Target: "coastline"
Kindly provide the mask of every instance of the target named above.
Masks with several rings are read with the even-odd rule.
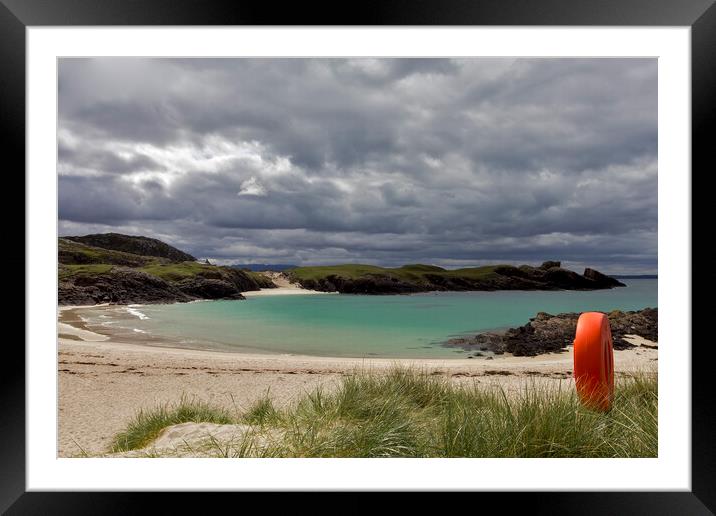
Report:
[[[397,365],[416,368],[445,376],[455,383],[502,387],[508,394],[519,392],[527,385],[537,384],[572,387],[572,351],[546,354],[533,357],[498,356],[491,360],[459,358],[450,359],[356,358],[212,351],[172,347],[166,342],[160,346],[143,344],[141,334],[130,341],[110,335],[101,335],[88,331],[72,313],[72,307],[61,307],[58,320],[59,427],[58,456],[65,457],[102,454],[115,433],[123,429],[138,410],[176,402],[184,395],[240,412],[247,409],[252,403],[268,394],[278,406],[286,405],[319,385],[326,390],[333,389],[341,377],[359,370],[381,371]],[[618,374],[657,369],[658,349],[641,346],[615,353],[615,369]]]

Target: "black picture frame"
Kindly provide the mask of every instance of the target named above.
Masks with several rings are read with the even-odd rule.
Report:
[[[387,0],[357,4],[350,10],[345,4],[291,3],[278,7],[273,3],[241,0],[234,2],[183,0],[0,0],[0,122],[4,162],[5,191],[25,191],[25,82],[25,29],[30,26],[141,25],[454,25],[691,26],[692,118],[692,271],[704,271],[692,288],[692,332],[694,342],[708,319],[709,302],[697,303],[698,294],[713,291],[714,261],[704,249],[711,238],[696,238],[698,220],[711,220],[697,197],[709,194],[704,186],[708,172],[716,169],[710,135],[716,133],[716,0],[489,0]],[[713,444],[716,417],[710,380],[713,375],[708,358],[709,339],[692,348],[692,491],[684,492],[508,493],[509,505],[526,504],[532,514],[712,514],[716,507],[716,448]],[[0,435],[0,510],[12,514],[70,513],[75,514],[133,513],[146,504],[146,495],[122,493],[71,493],[25,492],[25,354],[21,348],[12,348],[0,377]],[[5,238],[14,242],[5,259],[15,272],[23,268],[26,277],[25,250],[25,225],[19,225],[17,203],[4,202]],[[181,494],[163,495],[162,510],[189,509],[186,497]],[[26,291],[15,273],[6,287],[17,293]],[[501,495],[485,493],[482,499]],[[8,338],[8,345],[18,341]]]

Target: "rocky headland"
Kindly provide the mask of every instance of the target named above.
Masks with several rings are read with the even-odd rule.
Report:
[[[434,291],[551,290],[584,290],[607,289],[625,285],[616,279],[588,267],[582,274],[563,268],[559,261],[547,261],[538,267],[528,266],[498,265],[448,270],[433,265],[415,264],[394,268],[352,264],[311,267],[298,267],[285,272],[259,272],[228,266],[219,266],[196,260],[193,256],[157,239],[113,233],[58,238],[59,280],[58,297],[60,305],[83,305],[104,303],[131,304],[184,302],[202,299],[243,299],[242,293],[280,286],[278,275],[284,283],[310,291],[356,294],[405,294]]]
[[[448,270],[433,265],[415,264],[392,269],[366,265],[350,264],[333,266],[299,267],[289,271],[290,277],[305,289],[353,294],[400,294],[437,291],[483,291],[506,290],[586,290],[607,289],[626,285],[589,267],[582,275],[561,267],[560,261],[547,261],[538,267],[526,265],[518,266],[500,265]]]
[[[202,299],[244,299],[243,292],[276,287],[271,280],[258,273],[198,262],[191,256],[159,240],[118,234],[58,238],[58,301],[60,305],[88,305],[104,303],[123,304],[133,304],[185,302]]]

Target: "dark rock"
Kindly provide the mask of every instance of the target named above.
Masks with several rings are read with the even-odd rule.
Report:
[[[244,297],[234,284],[222,279],[213,279],[196,276],[177,283],[176,286],[181,292],[191,297],[199,299],[244,299]]]
[[[614,311],[608,313],[615,349],[621,349],[617,346],[631,347],[633,346],[624,340],[622,336],[631,334],[637,335],[654,342],[658,342],[658,309],[654,308],[647,308],[642,310],[630,312]]]
[[[540,266],[541,269],[560,268],[561,266],[561,262],[559,261],[544,261]]]
[[[573,271],[561,268],[558,261],[543,262],[541,267],[501,265],[495,266],[491,273],[475,274],[468,270],[462,275],[449,271],[429,269],[415,274],[412,278],[400,277],[387,269],[382,273],[371,273],[356,277],[344,277],[331,273],[315,279],[303,279],[295,278],[304,288],[321,291],[339,292],[349,294],[403,294],[434,291],[484,291],[507,290],[589,290],[610,288],[624,285],[614,279],[590,269],[590,277],[583,276]]]
[[[544,353],[561,351],[573,344],[579,313],[563,313],[556,315],[540,312],[525,325],[509,329],[504,332],[486,332],[474,336],[451,339],[443,344],[449,347],[459,347],[467,350],[488,348],[496,354],[509,353],[518,356],[533,356]],[[624,339],[624,335],[637,335],[654,342],[658,340],[658,309],[648,308],[642,310],[625,312],[616,310],[608,313],[614,349],[621,350],[635,346]]]
[[[368,276],[355,279],[348,279],[334,275],[329,275],[325,278],[317,280],[305,280],[301,282],[302,286],[307,289],[332,292],[336,291],[348,294],[389,294],[414,293],[426,291],[418,285],[404,282],[397,278],[389,276]],[[443,289],[428,289],[431,290],[445,290]]]
[[[571,290],[587,290],[597,288],[597,286],[584,277],[573,271],[559,268],[551,268],[545,270],[543,278],[546,283],[560,289]]]
[[[135,269],[124,267],[112,267],[109,271],[102,273],[78,274],[60,277],[58,292],[58,301],[60,305],[87,305],[103,303],[124,304],[138,303],[142,304],[184,302],[200,299],[243,299],[242,291],[257,290],[256,284],[246,275],[232,269],[227,273],[221,268],[207,273],[203,276],[195,276],[176,283],[172,283],[153,275]],[[217,275],[218,277],[205,277],[210,275]]]
[[[155,276],[129,268],[121,267],[114,267],[107,272],[99,274],[85,275],[80,274],[60,279],[58,290],[58,300],[60,305],[87,305],[103,303],[129,304],[134,303],[168,303],[180,301],[190,301],[195,298],[186,294],[171,284]]]
[[[583,276],[601,287],[606,288],[621,286],[626,286],[625,284],[616,279],[606,275],[600,272],[590,268],[586,268],[584,272]]]

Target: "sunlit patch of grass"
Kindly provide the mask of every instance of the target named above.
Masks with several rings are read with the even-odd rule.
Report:
[[[594,412],[582,406],[571,388],[529,382],[519,394],[508,396],[501,388],[487,388],[477,385],[459,386],[442,376],[431,375],[424,371],[397,368],[385,374],[360,373],[344,378],[337,390],[328,394],[319,388],[299,401],[295,406],[262,421],[261,426],[281,428],[284,437],[273,455],[308,457],[653,457],[657,455],[657,381],[655,376],[642,374],[619,379],[613,409],[608,413]]]

